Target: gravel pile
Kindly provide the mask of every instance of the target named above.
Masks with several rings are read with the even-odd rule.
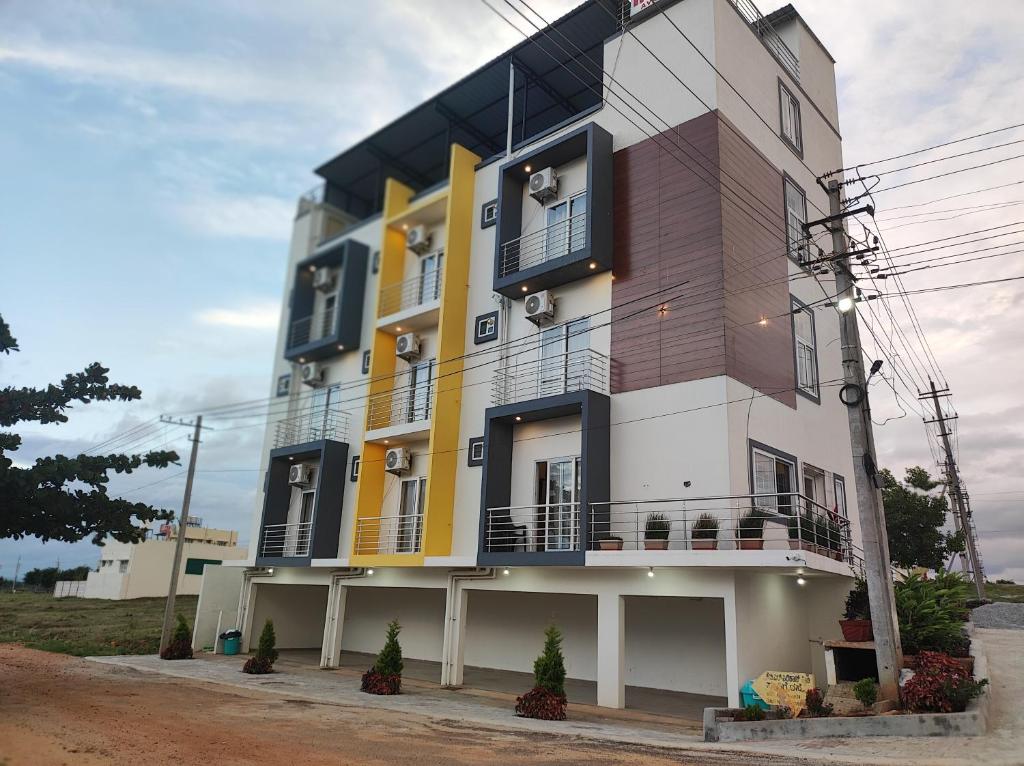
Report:
[[[995,602],[995,603],[983,605],[972,610],[971,619],[975,626],[983,628],[1012,629],[1024,629],[1024,603]]]

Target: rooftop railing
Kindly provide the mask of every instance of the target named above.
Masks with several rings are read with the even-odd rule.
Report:
[[[395,516],[367,517],[356,520],[354,553],[362,555],[420,553],[424,514],[411,514]]]
[[[512,357],[508,365],[496,371],[492,384],[492,404],[497,406],[583,390],[607,392],[609,384],[608,373],[609,367],[608,358],[599,352],[586,348],[540,357],[533,351],[534,357],[527,359],[522,355]]]
[[[749,23],[752,29],[764,42],[783,67],[787,69],[794,78],[799,82],[799,60],[787,45],[779,34],[767,21],[761,12],[751,0],[730,0],[737,9],[742,17]]]
[[[581,212],[561,221],[549,225],[544,228],[509,241],[502,244],[499,266],[499,276],[503,277],[513,273],[519,272],[577,251],[586,245],[586,212]]]
[[[267,525],[263,528],[259,553],[263,557],[304,557],[310,555],[312,531],[312,522]]]
[[[438,300],[440,296],[443,268],[439,268],[435,271],[425,273],[404,281],[382,287],[380,294],[380,301],[378,309],[378,317],[386,316]]]

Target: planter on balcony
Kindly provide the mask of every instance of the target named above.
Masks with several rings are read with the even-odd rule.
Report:
[[[661,513],[649,513],[645,523],[645,537],[644,544],[646,550],[667,550],[668,546],[668,539],[671,528],[671,523],[667,516]]]
[[[668,540],[664,539],[648,539],[644,541],[645,550],[668,550]]]
[[[705,539],[695,538],[691,540],[691,549],[696,550],[717,550],[718,544],[717,539]]]
[[[623,548],[623,541],[621,537],[606,537],[598,540],[599,550],[606,551],[621,551]]]
[[[753,508],[741,518],[737,528],[738,546],[740,550],[763,550],[763,528],[766,519],[771,518],[772,514],[757,508]]]
[[[755,539],[739,539],[739,550],[762,550],[764,542],[762,538]]]
[[[693,524],[691,534],[691,550],[713,550],[717,549],[718,520],[715,516],[709,513],[702,513]]]

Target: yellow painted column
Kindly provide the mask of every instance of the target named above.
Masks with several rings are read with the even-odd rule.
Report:
[[[429,457],[424,515],[423,548],[425,556],[451,556],[457,468],[460,456],[460,426],[468,296],[471,241],[475,218],[474,209],[475,167],[481,158],[457,144],[452,144],[446,222],[445,265],[441,290],[438,332],[437,371],[438,375],[428,452]]]

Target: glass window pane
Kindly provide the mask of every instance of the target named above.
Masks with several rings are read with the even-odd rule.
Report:
[[[568,216],[568,202],[562,202],[547,208],[546,216],[546,224],[544,261],[551,260],[565,255],[568,251],[568,229],[566,220]]]

